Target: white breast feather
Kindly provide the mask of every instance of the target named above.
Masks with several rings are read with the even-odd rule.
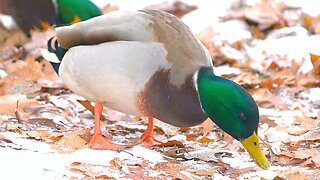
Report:
[[[61,77],[64,82],[71,90],[87,99],[92,101],[99,100],[103,101],[107,107],[129,114],[136,115],[140,115],[135,107],[136,107],[135,100],[136,94],[142,90],[149,79],[159,68],[167,69],[171,66],[166,59],[167,52],[162,43],[153,42],[119,41],[115,41],[92,46],[77,46],[72,48],[65,54],[59,72]]]

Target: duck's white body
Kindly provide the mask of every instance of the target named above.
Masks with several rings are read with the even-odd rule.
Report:
[[[60,68],[59,73],[64,83],[76,93],[91,101],[95,101],[99,96],[99,100],[103,101],[106,106],[119,111],[129,114],[143,116],[136,107],[136,95],[143,90],[144,86],[152,75],[160,68],[167,69],[171,66],[165,60],[167,52],[161,43],[149,42],[136,42],[114,41],[91,46],[79,46],[71,48],[65,55]],[[96,56],[98,51],[100,56]]]
[[[202,110],[199,101],[192,79],[193,76],[199,68],[204,66],[212,67],[211,59],[206,49],[193,35],[185,25],[176,17],[167,13],[154,11],[139,11],[135,12],[117,11],[69,26],[56,28],[57,39],[62,48],[68,49],[61,63],[59,74],[66,85],[74,92],[91,101],[101,100],[108,107],[129,114],[143,116],[151,116],[177,126],[188,126],[198,124],[207,118]]]

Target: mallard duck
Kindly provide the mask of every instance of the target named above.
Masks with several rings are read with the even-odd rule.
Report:
[[[93,17],[101,15],[102,13],[98,7],[89,0],[55,0],[56,4],[51,0],[0,0],[0,13],[8,14],[12,16],[16,22],[18,26],[22,29],[25,34],[29,35],[30,30],[36,28],[43,28],[44,25],[63,24],[69,24],[89,19]],[[54,8],[57,7],[57,9]]]
[[[40,28],[42,27],[41,22],[45,22],[50,24],[54,24],[57,22],[54,5],[53,4],[51,0],[0,0],[0,8],[1,12],[0,13],[11,15],[14,19],[23,32],[28,35],[31,29],[33,29],[36,27]]]
[[[100,124],[100,117],[103,106],[129,114],[149,118],[148,127],[138,144],[144,141],[154,142],[153,133],[153,117],[169,124],[180,127],[188,127],[198,125],[209,117],[215,123],[224,131],[240,141],[258,165],[266,170],[269,166],[268,161],[261,150],[257,130],[259,122],[259,114],[257,106],[253,98],[244,88],[232,81],[215,75],[210,55],[200,41],[194,36],[186,25],[176,17],[168,13],[157,11],[116,11],[69,26],[65,26],[56,28],[56,41],[51,39],[48,43],[48,50],[42,50],[43,57],[56,65],[55,67],[64,83],[74,92],[95,103],[95,125],[93,137],[88,144],[95,149],[107,149],[116,150],[120,146],[112,143],[101,135]]]
[[[98,7],[93,3],[89,0],[56,0],[58,11],[59,22],[62,24],[69,24],[74,22],[86,20],[97,16],[102,15],[102,13]]]

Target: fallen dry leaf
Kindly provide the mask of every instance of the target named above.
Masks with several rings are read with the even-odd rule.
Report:
[[[277,156],[273,156],[272,159],[274,165],[290,165],[301,164],[308,165],[312,162],[318,165],[320,164],[320,152],[316,149],[304,149],[306,150],[301,150],[285,152],[281,152],[274,154]],[[304,163],[304,162],[308,162],[309,163]]]
[[[6,115],[15,117],[15,111],[17,107],[17,102],[18,104],[18,108],[17,110],[23,119],[29,119],[27,118],[31,115],[28,113],[26,113],[22,110],[27,106],[34,105],[38,105],[39,103],[37,100],[33,99],[27,99],[27,97],[23,95],[6,95],[4,96],[0,96],[0,106],[1,106],[0,110],[0,114],[2,115]]]
[[[176,16],[180,18],[186,14],[192,11],[197,9],[197,6],[195,5],[189,5],[184,2],[177,0],[176,0],[172,2],[166,1],[164,1],[164,2],[160,4],[155,4],[144,8],[147,10],[159,10],[168,12],[175,15]]]
[[[313,177],[313,174],[309,171],[306,169],[295,169],[297,170],[292,170],[284,172],[274,178],[275,180],[290,179],[296,180],[303,179],[309,179],[309,177]],[[314,178],[310,178],[310,180],[312,179]],[[314,177],[316,177],[315,175]]]
[[[168,173],[175,178],[182,179],[190,179],[190,178],[182,173],[182,171],[187,169],[187,167],[182,165],[179,165],[172,161],[168,161],[170,162],[162,163],[164,162],[157,163],[154,167],[155,170],[161,170],[167,173]]]
[[[32,96],[34,92],[39,91],[41,87],[36,83],[37,79],[41,76],[42,72],[41,64],[36,61],[35,60],[35,59],[30,56],[28,56],[25,61],[18,61],[14,63],[8,64],[7,64],[5,68],[7,73],[9,74],[5,79],[1,79],[0,82],[2,85],[0,92],[1,95],[16,94],[22,93],[27,95],[28,96]]]
[[[57,129],[58,125],[54,122],[53,121],[52,119],[42,118],[31,118],[23,122],[31,125],[34,125],[38,127],[47,127],[51,129]]]
[[[119,10],[119,7],[115,4],[109,4],[111,3],[107,4],[106,6],[102,7],[102,11],[104,15],[105,14],[113,11]]]
[[[315,74],[320,75],[320,56],[318,55],[317,55],[310,53],[310,58],[313,65]]]
[[[20,30],[13,30],[10,32],[10,36],[7,36],[5,39],[5,40],[4,44],[9,45],[21,46],[22,45],[28,42],[28,39],[26,35]]]
[[[278,86],[284,83],[284,78],[279,78],[275,79],[272,77],[270,77],[266,79],[259,84],[260,86],[260,87],[269,89],[270,90],[277,86]]]
[[[315,17],[311,16],[307,14],[304,14],[303,22],[305,27],[311,31],[312,32],[316,34],[319,34],[320,32],[320,17],[319,15]]]
[[[263,0],[259,2],[254,6],[250,7],[245,7],[244,10],[244,17],[248,19],[257,23],[262,24],[272,25],[277,24],[281,25],[283,28],[286,24],[280,12],[284,7],[285,6],[283,2],[278,2],[274,0]]]
[[[84,148],[88,142],[82,137],[80,137],[84,134],[81,132],[73,131],[75,132],[69,132],[64,134],[62,138],[54,144],[54,147],[58,150],[62,152],[68,152],[66,153],[72,152],[76,150]]]
[[[185,158],[184,152],[185,154],[186,150],[184,148],[180,148],[177,146],[173,146],[173,147],[169,149],[164,151],[163,153],[168,156],[172,158]]]
[[[265,39],[266,35],[256,26],[251,25],[250,28],[250,30],[255,38],[260,39]]]
[[[204,137],[201,138],[197,140],[199,142],[203,144],[211,143],[215,141],[209,138],[204,136]]]
[[[202,129],[202,135],[205,136],[210,133],[215,125],[212,121],[212,120],[208,118],[208,119],[203,122],[203,123],[199,125]]]
[[[194,172],[196,173],[195,174],[202,176],[212,176],[215,172],[204,170],[198,170]]]
[[[155,145],[155,146],[162,147],[176,147],[174,146],[181,148],[185,148],[185,146],[182,142],[175,140],[171,140],[173,141],[167,141],[167,142]]]
[[[290,151],[296,151],[299,147],[300,149],[301,143],[300,141],[296,142],[292,142],[288,143],[287,147],[288,146],[289,146],[288,149]]]
[[[90,101],[86,100],[77,100],[78,102],[93,114],[94,114],[94,106],[92,106]]]
[[[13,142],[2,134],[0,134],[0,142],[10,143],[14,143]]]

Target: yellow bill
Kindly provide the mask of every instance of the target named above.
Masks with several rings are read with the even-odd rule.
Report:
[[[255,161],[257,165],[264,169],[268,169],[269,167],[269,163],[267,159],[263,153],[262,152],[260,146],[259,139],[256,133],[254,132],[251,136],[246,139],[242,140],[241,141],[242,144],[251,156]]]

